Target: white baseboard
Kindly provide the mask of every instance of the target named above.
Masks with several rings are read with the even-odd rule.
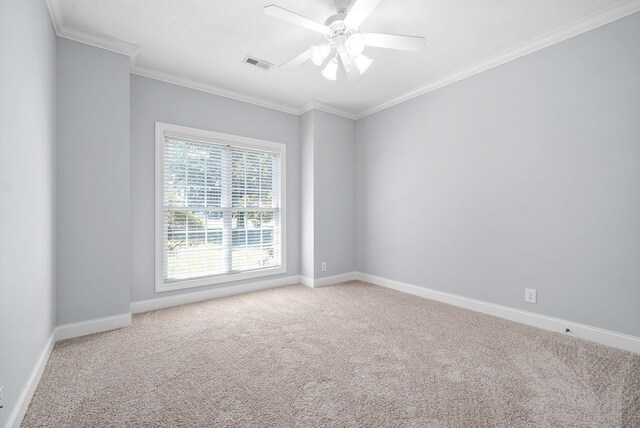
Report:
[[[349,272],[346,273],[315,279],[309,277],[303,276],[300,277],[300,282],[304,285],[313,288],[336,284],[349,281],[355,280],[357,276],[357,272]]]
[[[31,374],[21,392],[16,404],[7,421],[6,428],[18,428],[22,422],[34,393],[38,385],[43,372],[56,342],[61,340],[73,338],[95,333],[126,327],[131,325],[131,313],[125,314],[58,326],[52,332],[42,352],[33,369]]]
[[[55,329],[50,335],[39,358],[38,359],[28,379],[19,396],[15,406],[12,411],[7,420],[6,425],[7,428],[19,428],[35,391],[38,385],[51,353],[55,344]]]
[[[288,285],[299,284],[303,279],[298,274],[286,277],[224,287],[215,289],[135,302],[130,303],[131,312],[124,314],[57,326],[51,334],[27,382],[20,395],[16,404],[7,421],[6,428],[19,428],[33,396],[54,346],[57,341],[74,338],[130,326],[133,314],[180,305],[219,298]],[[356,272],[347,273],[319,279],[311,282],[311,287],[317,287],[356,279]],[[305,285],[310,285],[309,281]]]
[[[564,334],[566,327],[570,329],[569,335],[584,339],[631,352],[640,353],[640,338],[633,336],[556,318],[486,302],[443,292],[397,281],[358,272],[355,277],[359,280],[410,294],[438,301],[513,321]]]
[[[286,277],[253,282],[239,285],[234,285],[197,292],[186,293],[146,300],[131,302],[131,312],[134,314],[186,304],[246,293],[256,291],[300,283],[300,275],[292,275]]]
[[[312,278],[305,276],[301,275],[300,278],[300,282],[301,284],[311,288],[315,287],[314,286],[314,281]]]
[[[595,327],[503,306],[388,279],[358,272],[352,272],[316,279],[295,275],[282,278],[239,285],[136,302],[132,302],[130,313],[59,326],[52,332],[24,387],[12,412],[7,420],[6,428],[19,428],[45,368],[56,341],[131,326],[131,313],[136,313],[245,293],[288,285],[302,283],[310,287],[317,287],[354,280],[358,280],[399,291],[510,320],[552,331],[564,333],[567,327],[571,330],[571,335],[602,344],[631,352],[640,353],[640,338]]]
[[[131,326],[131,313],[129,313],[113,316],[101,318],[75,323],[67,324],[56,327],[55,334],[55,340],[58,341],[66,339],[74,338],[96,333],[103,332],[120,328]]]

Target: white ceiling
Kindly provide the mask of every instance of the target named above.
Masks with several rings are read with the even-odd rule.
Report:
[[[357,117],[380,108],[407,94],[451,80],[452,75],[475,65],[475,71],[503,61],[514,57],[611,20],[638,9],[638,0],[383,0],[361,27],[361,31],[425,36],[428,44],[422,52],[416,53],[369,48],[364,52],[375,61],[362,79],[354,82],[343,80],[331,82],[321,77],[319,68],[308,62],[292,70],[284,71],[274,67],[267,72],[242,62],[247,54],[279,65],[306,50],[309,46],[323,41],[323,36],[263,14],[263,5],[275,4],[321,22],[335,12],[332,0],[49,0],[58,28],[69,28],[68,34],[86,33],[124,41],[140,47],[131,71],[193,86],[294,111],[313,100],[327,105],[349,116]]]

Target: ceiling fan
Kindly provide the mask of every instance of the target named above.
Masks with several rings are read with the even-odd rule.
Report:
[[[338,65],[338,56],[347,76],[351,78],[364,74],[373,61],[362,53],[366,46],[409,51],[417,51],[425,46],[425,38],[417,36],[384,34],[376,33],[360,33],[359,28],[362,23],[376,7],[381,0],[356,0],[351,8],[351,0],[334,0],[337,13],[331,16],[322,24],[288,10],[272,4],[264,7],[265,13],[269,15],[300,26],[324,35],[326,43],[314,45],[301,54],[281,65],[281,69],[290,69],[310,59],[317,66],[325,65],[321,73],[326,78],[333,81],[337,79]]]

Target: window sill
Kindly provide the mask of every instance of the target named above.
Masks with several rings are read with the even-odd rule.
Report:
[[[219,284],[232,283],[249,279],[253,279],[267,277],[286,273],[286,266],[278,266],[276,267],[268,268],[245,272],[197,278],[193,279],[180,280],[166,283],[161,279],[156,283],[155,289],[156,293],[186,289]]]

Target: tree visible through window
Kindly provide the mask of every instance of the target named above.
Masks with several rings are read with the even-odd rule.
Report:
[[[280,192],[281,154],[274,150],[262,150],[216,142],[163,135],[163,232],[162,241],[163,283],[168,283],[198,278],[227,275],[281,266],[281,219]]]

